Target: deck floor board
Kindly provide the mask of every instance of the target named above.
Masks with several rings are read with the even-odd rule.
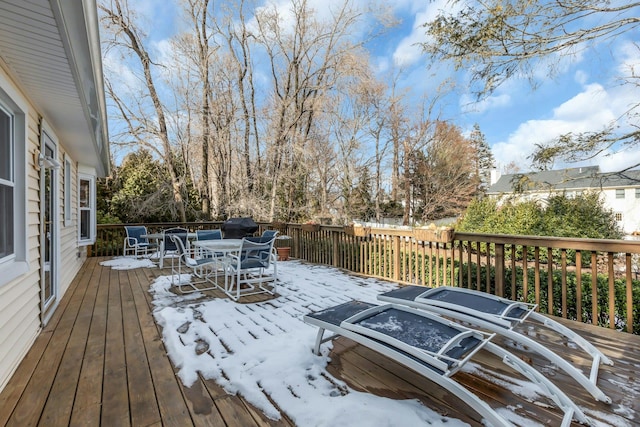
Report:
[[[120,271],[101,266],[99,258],[90,258],[84,265],[49,322],[36,339],[32,347],[0,395],[0,426],[189,426],[294,426],[293,422],[285,416],[276,422],[246,402],[242,396],[230,395],[212,380],[200,378],[189,389],[181,383],[162,343],[162,329],[154,322],[152,298],[148,291],[151,282],[158,276],[169,274],[167,269],[140,269]],[[592,342],[614,360],[615,367],[601,366],[598,385],[615,401],[612,405],[597,402],[571,379],[550,365],[548,361],[522,349],[514,348],[506,339],[501,342],[557,383],[591,416],[601,423],[623,418],[632,426],[640,421],[640,381],[636,378],[640,363],[640,337],[583,324],[561,320]],[[479,416],[461,401],[430,381],[380,354],[344,338],[334,340],[328,372],[357,390],[396,399],[416,399],[440,414],[457,418],[474,426],[481,426]],[[454,375],[457,380],[487,401],[493,407],[515,407],[517,414],[545,425],[558,425],[561,418],[559,411],[513,393],[508,386],[502,387],[475,374],[486,369],[509,378],[515,374],[508,368],[500,367],[494,356],[480,352],[473,362],[472,373],[464,370]],[[533,326],[522,330],[564,355],[583,370],[590,370],[590,363],[574,349],[567,346],[553,334]],[[243,302],[260,301],[264,296],[244,297]],[[221,292],[210,292],[211,297],[225,297]],[[622,405],[629,413],[619,413]],[[252,310],[252,306],[242,306],[243,310]]]

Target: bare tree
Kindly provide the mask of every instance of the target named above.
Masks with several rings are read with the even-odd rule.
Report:
[[[498,86],[514,75],[528,76],[535,87],[535,70],[543,63],[550,77],[555,76],[562,59],[574,55],[599,44],[610,43],[618,37],[635,31],[640,25],[640,2],[612,2],[597,0],[534,1],[522,0],[490,0],[482,2],[468,2],[461,0],[450,0],[449,7],[441,9],[434,19],[424,24],[429,38],[423,45],[424,50],[437,61],[451,60],[456,68],[470,71],[473,83],[479,84],[476,90],[479,97],[487,96]],[[564,135],[550,144],[540,144],[532,157],[535,164],[542,168],[552,163],[555,158],[577,161],[592,157],[607,150],[640,143],[640,131],[637,125],[638,109],[640,103],[636,103],[612,124],[599,131]],[[623,83],[638,87],[637,69],[629,67],[628,74],[619,77]]]
[[[109,80],[106,85],[107,93],[116,105],[121,115],[122,119],[126,122],[130,136],[140,144],[148,147],[162,157],[168,170],[171,181],[174,200],[180,219],[186,222],[186,214],[183,196],[183,175],[180,171],[181,165],[172,148],[166,116],[166,107],[161,100],[158,94],[154,77],[151,69],[154,64],[144,44],[144,35],[135,23],[135,15],[129,8],[126,0],[111,0],[100,3],[99,8],[102,13],[102,21],[112,37],[107,42],[108,49],[119,49],[125,57],[127,53],[138,60],[138,64],[142,73],[142,80],[144,84],[144,95],[136,100],[129,98],[124,100]],[[150,101],[151,112],[145,102]],[[160,147],[156,146],[155,141],[160,141]]]
[[[196,62],[201,88],[201,108],[200,112],[201,140],[201,179],[199,187],[200,191],[202,215],[208,220],[211,216],[211,204],[209,186],[209,154],[211,142],[210,137],[210,108],[209,101],[211,93],[209,76],[210,62],[212,54],[215,50],[211,45],[211,37],[209,30],[207,15],[210,2],[209,0],[187,0],[185,5],[186,11],[193,25],[193,38],[197,51],[197,56],[192,57]]]
[[[270,119],[271,145],[267,152],[269,156],[268,174],[271,178],[270,217],[275,216],[279,189],[283,198],[285,211],[281,216],[287,219],[300,218],[304,213],[299,211],[298,206],[305,206],[309,191],[306,187],[308,170],[306,165],[310,160],[306,155],[308,151],[306,146],[323,102],[322,97],[330,91],[341,74],[342,59],[361,45],[353,43],[350,32],[362,13],[353,8],[348,0],[331,12],[331,20],[321,20],[306,0],[294,0],[291,4],[292,26],[288,26],[275,8],[265,7],[256,16],[259,42],[269,58],[273,91],[271,108],[274,113]]]

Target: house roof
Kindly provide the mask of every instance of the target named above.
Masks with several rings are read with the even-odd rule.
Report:
[[[487,190],[487,194],[497,194],[510,193],[517,190],[527,192],[557,190],[581,190],[632,187],[640,187],[640,170],[634,170],[619,172],[602,173],[597,165],[588,167],[572,168],[558,170],[534,172],[519,174],[510,174],[502,175],[497,182]]]
[[[31,101],[41,112],[45,119],[60,138],[62,143],[78,162],[94,167],[99,175],[109,174],[109,150],[105,101],[96,2],[92,0],[69,1],[65,0],[1,0],[0,5],[0,58]]]

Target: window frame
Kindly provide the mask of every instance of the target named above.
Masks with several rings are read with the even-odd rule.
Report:
[[[15,148],[16,144],[15,137],[15,121],[13,112],[8,109],[0,101],[0,114],[8,119],[9,131],[7,153],[1,152],[2,156],[9,159],[6,178],[0,175],[0,186],[11,190],[11,201],[10,207],[12,208],[10,213],[11,219],[11,239],[7,239],[10,243],[10,251],[8,248],[6,255],[2,256],[0,250],[0,264],[15,258],[15,229],[13,229],[15,210],[16,177],[15,174]],[[2,222],[5,223],[4,216],[4,210],[7,206],[3,204],[0,208],[0,218],[3,218]]]
[[[95,175],[78,172],[78,186],[77,190],[78,194],[77,212],[78,222],[77,220],[78,238],[78,242],[79,246],[87,246],[95,243],[96,235],[96,179]],[[89,206],[82,206],[83,201],[81,197],[82,185],[83,180],[89,182],[89,193],[87,200]],[[83,212],[89,212],[89,236],[86,238],[82,236],[83,224]]]
[[[27,171],[28,121],[29,113],[28,104],[24,98],[6,78],[1,72],[0,75],[0,107],[12,117],[12,136],[11,140],[12,148],[11,164],[13,189],[13,253],[3,257],[0,261],[0,287],[27,273],[29,269],[28,250],[27,245],[28,241],[27,218]],[[4,219],[0,215],[0,220]]]

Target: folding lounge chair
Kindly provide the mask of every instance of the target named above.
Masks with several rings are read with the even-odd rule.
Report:
[[[512,425],[485,402],[451,377],[481,349],[487,350],[499,357],[503,362],[542,388],[564,413],[562,427],[569,426],[573,417],[580,423],[589,423],[588,419],[579,407],[568,398],[564,393],[537,371],[513,354],[489,341],[495,335],[468,328],[431,313],[396,304],[377,305],[358,301],[351,301],[346,303],[304,316],[304,321],[319,328],[314,349],[315,354],[319,354],[320,345],[338,336],[343,336],[374,350],[413,370],[441,386],[461,399],[493,426],[508,426]],[[333,332],[331,336],[324,338],[325,329]]]
[[[536,305],[513,301],[482,292],[463,288],[449,287],[428,288],[423,286],[410,285],[378,295],[378,300],[390,303],[400,304],[432,312],[494,332],[525,346],[549,360],[573,378],[597,400],[611,404],[611,400],[597,385],[598,371],[601,363],[613,365],[612,361],[590,343],[570,329],[551,319],[535,311]],[[593,358],[592,365],[589,377],[565,359],[538,342],[515,331],[515,327],[528,319],[537,321],[575,343]]]

